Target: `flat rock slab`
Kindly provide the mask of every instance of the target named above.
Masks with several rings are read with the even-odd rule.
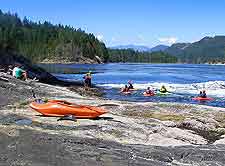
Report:
[[[105,141],[98,139],[81,138],[76,136],[74,137],[63,135],[53,135],[20,127],[19,129],[14,126],[0,126],[0,165],[54,165],[60,166],[61,165],[67,166],[76,165],[116,165],[114,166],[123,165],[148,165],[153,166],[180,165],[184,164],[189,165],[225,165],[225,145],[215,145],[193,146],[169,147],[150,146],[138,145],[124,145],[110,141]]]
[[[8,102],[9,102],[7,97],[0,94],[0,107],[8,104]]]

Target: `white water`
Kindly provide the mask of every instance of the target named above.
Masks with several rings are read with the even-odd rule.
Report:
[[[223,97],[225,96],[225,81],[211,81],[207,82],[200,83],[184,84],[180,84],[166,83],[158,82],[142,84],[133,84],[134,88],[138,90],[143,90],[148,88],[146,87],[150,87],[153,89],[160,89],[161,86],[164,85],[166,86],[167,90],[172,92],[177,93],[192,94],[194,95],[199,93],[199,91],[204,90],[206,90],[208,96]],[[100,84],[97,86],[108,88],[116,88],[118,89],[124,87],[124,84]]]

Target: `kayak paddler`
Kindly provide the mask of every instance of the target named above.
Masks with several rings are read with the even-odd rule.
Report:
[[[201,98],[202,97],[203,98],[207,98],[206,92],[207,91],[203,90]]]
[[[198,97],[202,97],[202,92],[201,90],[198,96]]]
[[[203,98],[207,98],[206,91],[204,89],[202,92],[201,90],[198,96],[199,97]]]
[[[161,88],[160,87],[160,92],[163,93],[164,93],[168,92],[165,86],[163,84]]]
[[[153,95],[154,93],[150,88],[149,86],[145,92],[147,94]]]
[[[121,92],[129,92],[129,88],[126,84],[124,88],[122,88]]]
[[[130,89],[134,89],[133,84],[132,86],[132,81],[130,79],[128,82],[129,86],[128,87],[129,91]]]

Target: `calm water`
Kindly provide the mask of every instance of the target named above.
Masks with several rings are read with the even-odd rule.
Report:
[[[88,65],[64,65],[58,64],[46,65],[40,65],[60,79],[72,81],[75,80],[81,80],[85,72],[92,71],[93,75],[93,83],[97,85],[105,88],[107,98],[113,99],[133,101],[152,101],[156,102],[159,101],[188,103],[205,104],[207,105],[225,107],[224,99],[225,95],[225,66],[221,65],[201,65],[179,64],[110,64]],[[164,84],[172,94],[165,96],[144,97],[142,94],[145,89],[150,86],[153,89],[158,89]],[[134,84],[134,87],[139,90],[133,92],[132,95],[123,95],[119,93],[119,89],[125,85],[128,80],[132,80]],[[209,102],[199,103],[191,99],[204,89],[207,91],[208,96],[214,98],[214,100]]]

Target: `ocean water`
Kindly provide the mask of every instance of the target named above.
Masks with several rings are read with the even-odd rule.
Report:
[[[225,107],[225,66],[221,65],[211,65],[179,64],[109,64],[87,65],[67,64],[69,65],[55,64],[42,64],[40,65],[60,79],[64,80],[73,81],[82,80],[85,73],[92,70],[93,82],[94,84],[105,89],[105,97],[111,99],[132,101],[141,102],[146,102],[150,101],[159,102],[176,102],[183,103],[202,104],[214,106]],[[173,92],[169,95],[148,97],[144,97],[142,94],[147,87],[150,87],[155,90],[159,89],[163,84],[167,87],[168,91]],[[120,90],[130,79],[137,90],[130,95],[124,95],[119,92]],[[213,101],[199,102],[191,99],[198,94],[200,90],[206,90],[208,96],[213,98]]]

